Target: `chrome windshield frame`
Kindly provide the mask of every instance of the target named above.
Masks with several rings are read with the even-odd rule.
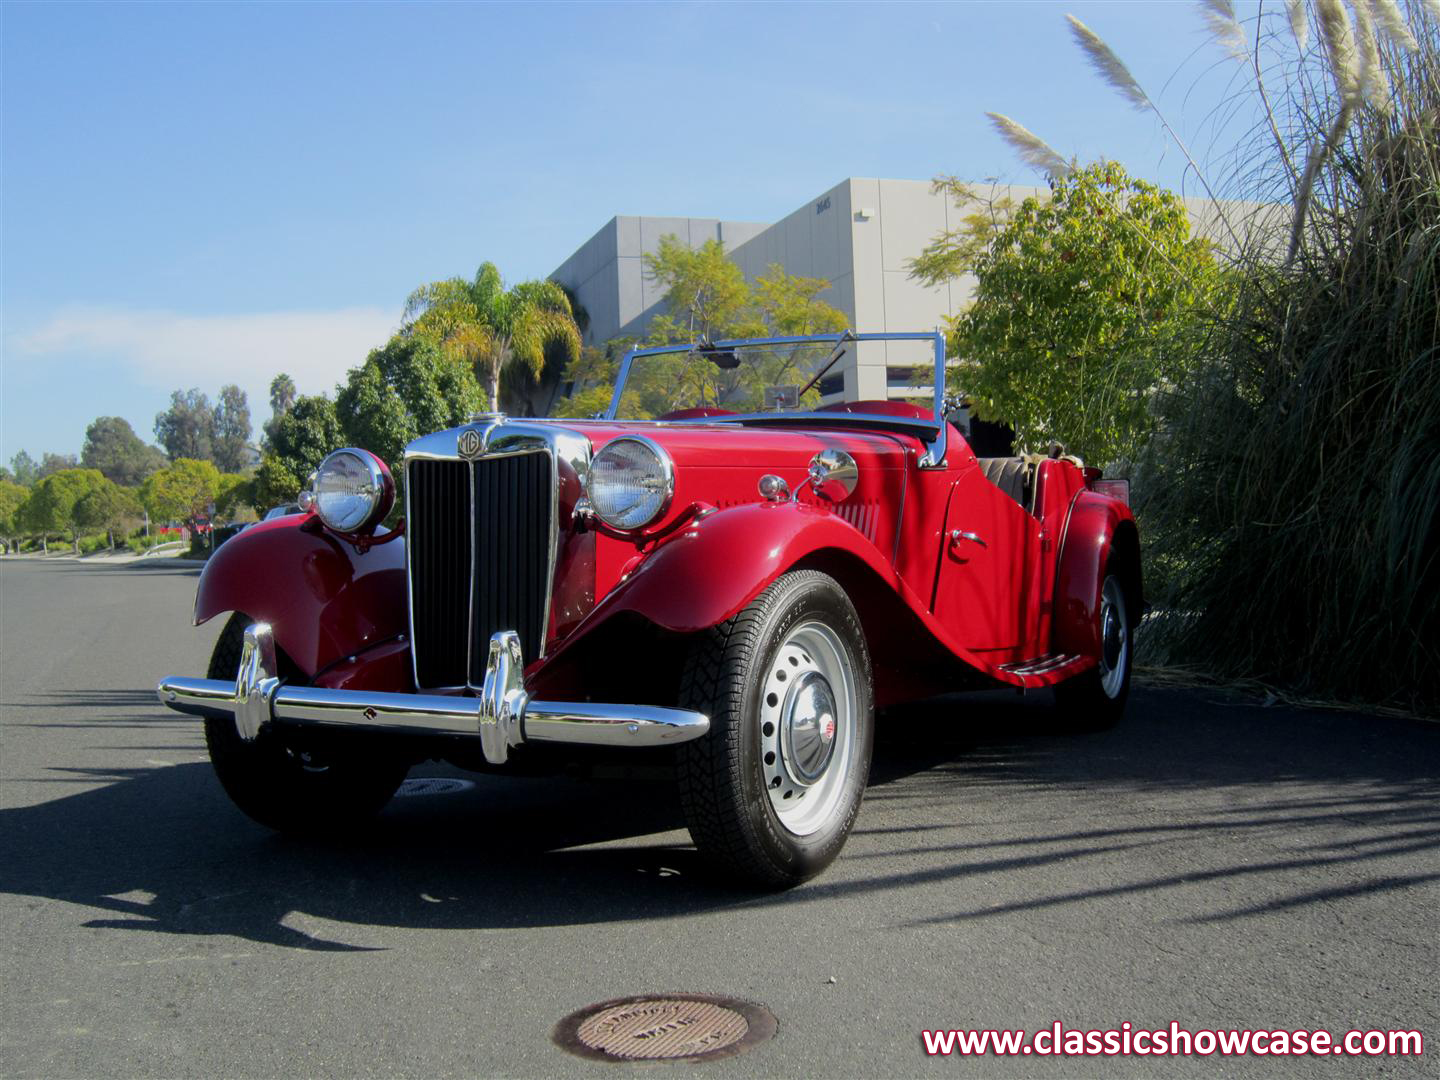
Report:
[[[719,350],[737,348],[813,344],[828,344],[835,348],[851,341],[859,343],[874,341],[932,341],[934,345],[935,367],[933,392],[935,439],[927,444],[925,453],[918,463],[921,468],[945,468],[948,445],[948,427],[944,413],[946,349],[944,334],[937,329],[929,332],[882,332],[860,333],[845,331],[840,333],[727,340],[704,344],[704,348]],[[702,348],[702,343],[686,343],[631,349],[622,358],[610,404],[601,419],[617,422],[620,405],[633,361],[646,356],[692,352]],[[781,423],[830,418],[832,413],[779,412],[701,418],[671,422],[676,424],[697,423],[763,423],[770,419]],[[837,414],[833,417],[872,417],[877,423],[900,419],[882,414]]]

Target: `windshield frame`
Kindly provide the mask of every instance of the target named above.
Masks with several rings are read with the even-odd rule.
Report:
[[[619,422],[686,424],[739,424],[789,423],[808,420],[843,425],[858,423],[872,427],[876,426],[921,429],[926,436],[926,452],[918,464],[926,468],[944,467],[948,441],[945,408],[945,375],[946,349],[944,334],[938,330],[927,332],[883,332],[857,333],[846,331],[838,333],[685,343],[631,349],[624,354],[618,372],[610,405],[601,418],[610,421],[619,421],[618,413],[633,361],[637,358],[665,354],[685,353],[702,349],[719,350],[749,346],[828,344],[835,348],[843,343],[875,341],[933,341],[935,364],[932,392],[934,396],[934,423],[877,413],[861,413],[782,411],[740,414],[671,421],[623,421]]]

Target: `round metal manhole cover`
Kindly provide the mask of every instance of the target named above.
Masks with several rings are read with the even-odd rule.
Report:
[[[396,793],[396,797],[413,797],[452,794],[467,790],[473,787],[473,783],[464,779],[435,777],[418,777],[404,779]]]
[[[777,1020],[765,1007],[736,999],[700,994],[680,993],[619,998],[586,1007],[561,1020],[552,1034],[557,1045],[579,1056],[608,1061],[649,1061],[666,1060],[694,1062],[740,1054],[775,1035]]]

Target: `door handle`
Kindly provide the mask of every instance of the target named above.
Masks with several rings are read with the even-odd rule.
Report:
[[[973,532],[956,529],[951,531],[950,540],[952,547],[958,547],[961,541],[967,540],[975,543],[984,548],[988,548],[986,541],[980,536]]]

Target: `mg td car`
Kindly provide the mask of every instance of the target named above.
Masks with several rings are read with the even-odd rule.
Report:
[[[742,878],[772,886],[799,882],[821,871],[843,847],[864,797],[878,708],[959,689],[1053,687],[1056,708],[1078,725],[1108,724],[1127,699],[1142,586],[1138,537],[1125,484],[1063,456],[978,459],[945,411],[945,347],[941,334],[844,334],[638,349],[623,357],[609,410],[597,419],[514,419],[491,414],[411,442],[403,458],[403,521],[385,529],[398,489],[386,463],[362,448],[336,449],[315,472],[300,513],[259,524],[221,546],[200,577],[194,622],[226,616],[206,678],[166,677],[157,690],[164,705],[203,718],[210,755],[222,786],[245,813],[276,830],[346,827],[382,809],[413,764],[433,758],[474,770],[528,769],[581,753],[672,761],[679,799],[697,848]],[[929,385],[898,388],[912,400],[846,400],[848,350],[879,350],[921,372]]]

